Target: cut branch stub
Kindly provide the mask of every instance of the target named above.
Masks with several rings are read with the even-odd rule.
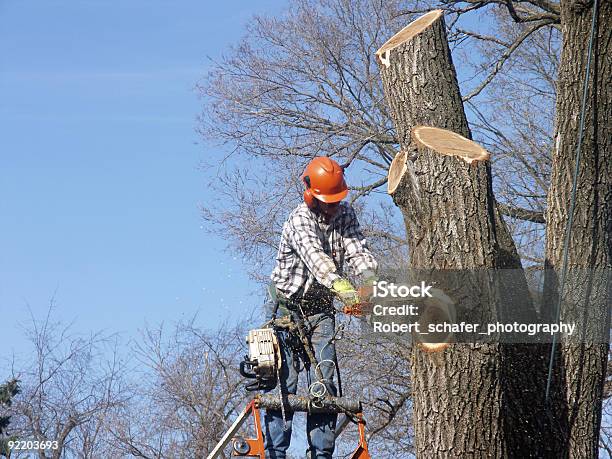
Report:
[[[394,158],[389,168],[388,175],[388,194],[393,194],[397,188],[402,178],[407,170],[407,157],[408,155],[406,151],[399,151]]]
[[[447,323],[452,324],[457,323],[457,315],[454,302],[444,291],[435,288],[431,290],[432,298],[425,299],[418,322],[422,330],[428,330],[430,324],[440,324]],[[440,333],[427,333],[426,336],[419,334],[415,334],[414,338],[419,348],[425,352],[439,352],[444,350],[449,347],[453,339],[453,333],[446,332]]]
[[[412,138],[414,143],[420,148],[425,147],[443,155],[458,157],[470,164],[476,161],[487,161],[490,157],[489,152],[476,143],[454,132],[448,130],[426,126],[417,126],[412,129]]]
[[[390,51],[407,41],[428,27],[443,14],[443,10],[433,10],[409,24],[383,44],[379,50],[375,53],[380,63],[386,67],[389,67],[390,63]]]

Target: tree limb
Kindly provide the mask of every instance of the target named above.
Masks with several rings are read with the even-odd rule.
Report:
[[[551,20],[551,22],[560,22],[560,17],[559,13],[553,14],[555,13],[545,12],[547,13],[534,12],[526,8],[515,8],[514,2],[510,0],[505,0],[505,4],[508,11],[513,20],[518,23],[532,22],[546,19],[547,20]],[[524,16],[520,16],[517,11],[517,9],[527,14]],[[543,2],[538,1],[534,3],[538,7],[537,3],[545,4],[549,2],[541,1]]]
[[[482,83],[466,96],[461,99],[465,102],[478,95],[494,78],[502,68],[503,65],[517,48],[533,33],[544,26],[548,25],[553,21],[545,20],[532,25],[532,26],[524,30],[514,42],[500,57],[496,62],[492,71]]]
[[[502,214],[510,217],[531,222],[544,224],[545,220],[543,212],[532,211],[532,210],[522,208],[508,205],[497,201],[498,208]]]
[[[494,36],[486,35],[481,34],[460,28],[455,28],[456,32],[462,34],[475,38],[479,40],[492,42],[508,48],[512,46],[512,44],[502,40]]]

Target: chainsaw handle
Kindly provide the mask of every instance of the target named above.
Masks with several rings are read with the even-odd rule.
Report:
[[[245,361],[241,361],[239,367],[240,374],[244,377],[250,379],[256,379],[257,375],[253,372],[252,371],[252,364],[249,362]],[[246,368],[248,366],[251,370],[251,372],[248,372]]]
[[[245,386],[245,390],[251,392],[260,390],[264,389],[263,388],[258,380]]]

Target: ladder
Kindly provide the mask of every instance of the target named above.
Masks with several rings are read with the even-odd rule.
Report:
[[[253,457],[261,459],[265,459],[264,440],[261,425],[260,409],[278,409],[279,400],[274,397],[259,395],[250,401],[223,436],[206,459],[216,459],[221,455],[228,444],[232,442],[232,455],[240,457]],[[293,395],[287,395],[287,410],[296,412],[301,411],[336,413],[350,412],[356,420],[358,426],[359,438],[358,446],[348,459],[370,459],[365,433],[365,423],[361,408],[361,403],[347,400],[342,397],[324,399],[324,403],[313,406],[307,398]],[[236,435],[242,426],[252,415],[255,432],[254,438],[244,438]],[[343,432],[352,419],[347,414],[343,414],[336,428],[336,438]]]

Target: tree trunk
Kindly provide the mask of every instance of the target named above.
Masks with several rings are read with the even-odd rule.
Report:
[[[533,368],[544,368],[542,348],[537,347],[490,344],[454,344],[440,354],[426,354],[414,348],[412,366],[416,455],[422,457],[546,457],[549,442],[543,440],[547,433],[542,404],[545,377]],[[486,288],[476,292],[466,286],[454,285],[449,293],[454,298],[478,297],[480,323],[498,319],[505,307],[531,307],[525,280],[513,241],[495,205],[489,163],[477,162],[471,165],[460,159],[427,149],[416,154],[414,162],[407,165],[413,170],[398,185],[392,197],[403,213],[410,249],[411,267],[419,269],[452,270],[483,272],[485,276],[500,268],[514,268],[511,281],[500,289]],[[438,10],[422,16],[384,44],[377,53],[386,97],[402,149],[412,152],[411,129],[419,124],[447,129],[471,138],[447,41],[443,17]]]
[[[576,323],[581,334],[578,338],[561,340],[556,349],[551,395],[556,423],[560,430],[558,457],[586,458],[598,456],[598,450],[602,397],[609,345],[609,306],[611,301],[612,235],[612,108],[612,2],[600,1],[597,37],[593,47],[580,167],[577,182],[576,204],[568,251],[568,263],[563,290],[560,316],[562,321]],[[561,17],[563,47],[558,79],[556,131],[556,148],[553,154],[553,165],[548,198],[546,244],[546,296],[550,316],[554,317],[563,265],[566,230],[569,215],[579,133],[580,110],[587,64],[587,53],[593,10],[592,2],[561,1]]]

